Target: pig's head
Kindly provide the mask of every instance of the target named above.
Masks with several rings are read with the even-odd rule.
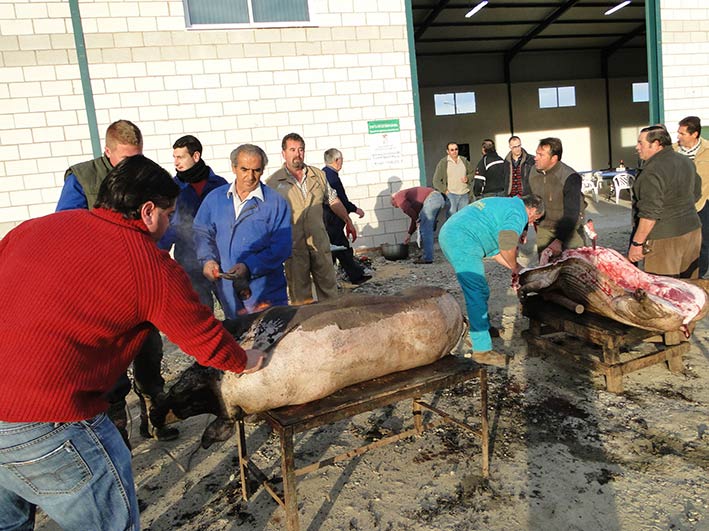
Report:
[[[166,397],[166,404],[177,418],[182,419],[205,413],[209,413],[220,416],[223,408],[215,389],[215,383],[221,379],[222,371],[194,363],[191,367],[184,371],[177,380],[170,388]]]
[[[215,415],[218,417],[208,425],[202,437],[202,447],[206,449],[215,442],[226,440],[234,434],[236,418],[242,413],[239,409],[236,413],[236,417],[228,416],[217,391],[218,385],[223,375],[222,371],[213,368],[205,367],[195,363],[180,375],[176,382],[171,386],[162,405],[169,419],[170,413],[179,420],[206,413]]]

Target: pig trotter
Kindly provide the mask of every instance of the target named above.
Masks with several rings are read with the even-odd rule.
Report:
[[[235,427],[236,421],[233,419],[217,417],[208,425],[203,434],[201,440],[201,446],[203,449],[207,449],[216,442],[222,442],[227,440],[235,434]]]

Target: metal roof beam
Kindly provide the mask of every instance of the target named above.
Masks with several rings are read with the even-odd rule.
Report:
[[[546,1],[528,2],[523,4],[510,2],[496,2],[487,4],[486,9],[505,8],[515,8],[519,9],[536,8],[555,8],[559,5],[557,1]],[[578,7],[595,7],[608,8],[610,3],[606,2],[586,2]],[[471,6],[470,2],[452,3],[447,6],[451,9],[469,9]],[[427,10],[432,8],[429,4],[412,4],[412,9],[417,10]],[[631,7],[644,8],[644,2],[634,2]]]
[[[455,22],[436,22],[428,24],[427,27],[456,27],[495,26],[518,25],[534,25],[538,22],[534,20],[515,20],[509,21],[505,20],[504,22],[496,21],[479,21],[473,22],[469,21]],[[570,20],[557,20],[553,21],[554,25],[600,24],[598,20],[588,19],[572,19]],[[602,20],[602,25],[613,24],[633,24],[644,23],[645,18],[621,19],[616,19]]]
[[[458,51],[452,52],[448,51],[438,52],[417,52],[416,57],[433,56],[441,56],[472,55],[482,55],[486,54],[495,55],[502,55],[507,52],[504,50],[487,50],[483,51]],[[599,47],[584,46],[586,47],[543,48],[538,48],[522,50],[518,53],[540,53],[538,52],[564,53],[572,51],[593,51],[598,52],[603,49]],[[645,46],[626,46],[625,49],[645,49]]]
[[[646,31],[646,27],[644,23],[643,23],[630,32],[620,38],[603,49],[602,52],[603,57],[609,57],[620,49],[623,48],[626,43],[630,41],[634,38],[643,35]]]
[[[455,42],[480,42],[491,41],[514,40],[518,40],[520,36],[491,36],[487,37],[471,37],[449,38],[427,38],[416,41],[421,44],[430,43]],[[535,37],[536,40],[553,39],[567,39],[590,38],[602,38],[617,37],[621,36],[625,37],[625,34],[613,33],[599,33],[597,34],[582,34],[560,35],[548,35]]]
[[[539,24],[531,30],[508,51],[506,55],[506,62],[511,61],[517,53],[537,35],[557,20],[562,15],[580,1],[578,0],[568,0],[558,7]]]
[[[428,15],[421,25],[416,30],[414,34],[414,41],[418,40],[420,37],[428,28],[434,21],[443,10],[449,2],[451,0],[440,0],[438,4]]]

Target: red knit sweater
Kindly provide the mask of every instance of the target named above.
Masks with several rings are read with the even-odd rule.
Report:
[[[124,220],[120,214],[103,209],[65,211],[25,222],[6,235],[0,243],[0,420],[12,422],[68,422],[90,418],[108,408],[104,397],[136,355],[147,334],[149,321],[164,332],[172,341],[202,364],[236,372],[243,371],[246,361],[245,353],[206,306],[200,304],[185,272],[167,253],[158,249],[142,221]]]

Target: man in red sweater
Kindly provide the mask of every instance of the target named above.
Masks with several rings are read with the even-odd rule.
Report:
[[[198,299],[184,270],[165,252],[158,249],[155,242],[165,233],[179,190],[166,171],[140,154],[125,159],[103,180],[94,211],[71,210],[24,222],[0,240],[0,364],[3,368],[3,383],[0,387],[0,529],[32,528],[37,505],[64,529],[139,529],[139,512],[131,468],[131,454],[105,412],[108,406],[105,396],[132,361],[153,324],[204,365],[237,372],[258,370],[263,360],[261,351],[244,351]]]

